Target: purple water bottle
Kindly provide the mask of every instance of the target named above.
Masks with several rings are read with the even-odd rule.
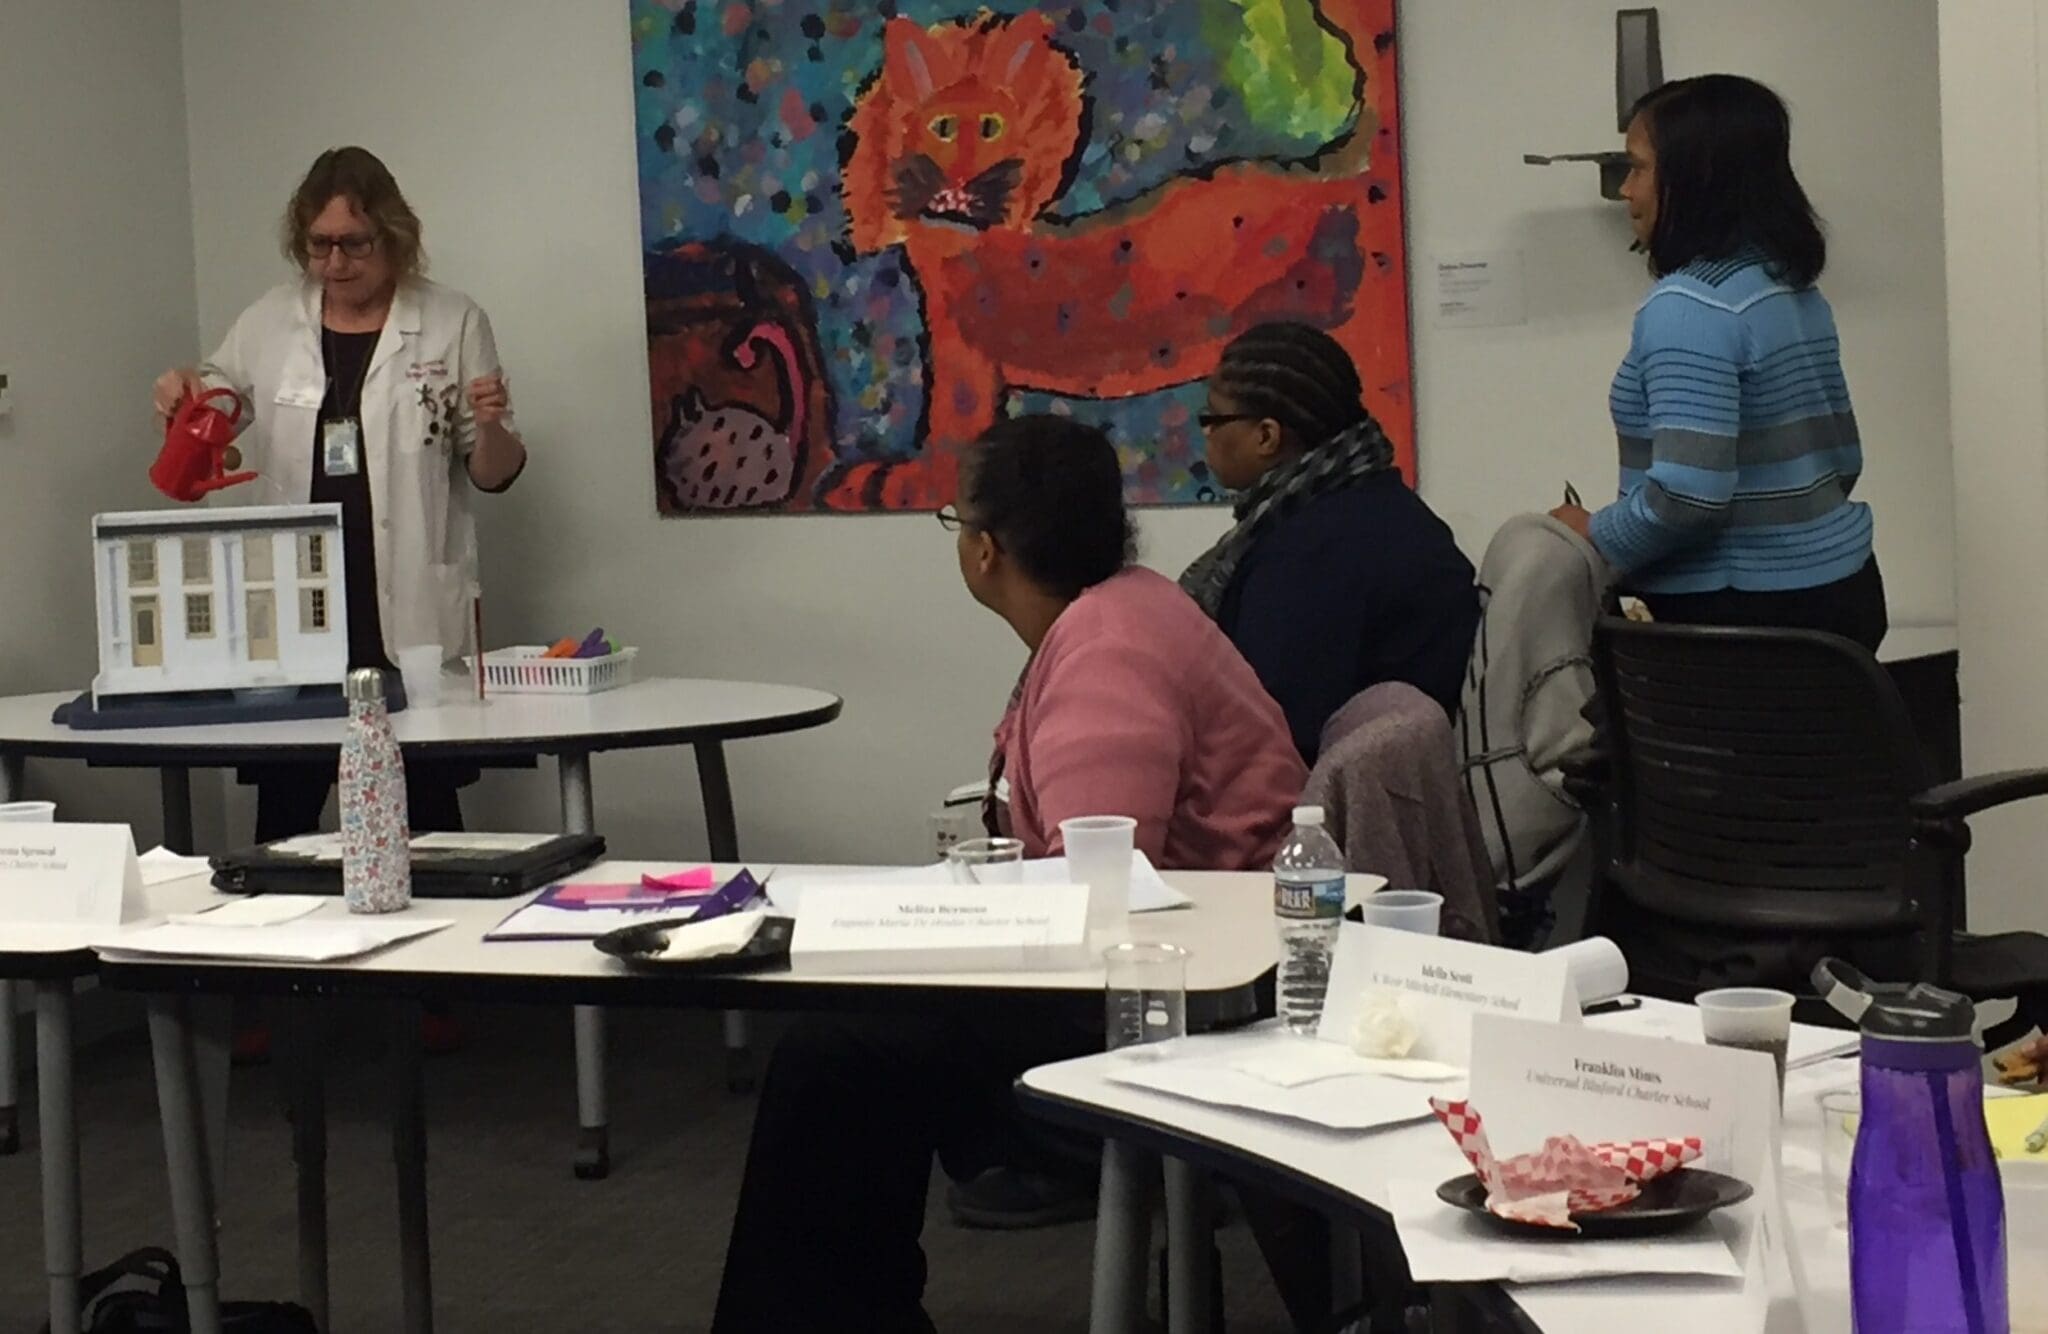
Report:
[[[1862,1106],[1850,1175],[1848,1204],[1853,1317],[1856,1334],[2008,1334],[2003,1192],[1983,1112],[1982,1049],[1969,999],[1929,985],[1875,985],[1841,961],[1825,960],[1816,969],[1814,979],[1832,1006],[1860,1024]]]

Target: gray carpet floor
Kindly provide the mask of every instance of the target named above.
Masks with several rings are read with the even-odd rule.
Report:
[[[463,1009],[467,1045],[427,1063],[435,1310],[440,1334],[689,1332],[707,1328],[751,1121],[752,1100],[727,1094],[714,1015],[626,1011],[611,1016],[613,1175],[603,1182],[576,1182],[568,1169],[574,1126],[573,1066],[566,1009]],[[400,1327],[392,1172],[381,1069],[371,1042],[343,1043],[329,1070],[331,1276],[336,1334],[380,1334]],[[1026,1233],[965,1232],[948,1220],[936,1178],[924,1241],[932,1264],[926,1304],[944,1334],[1054,1334],[1085,1329],[1093,1226],[1081,1224]],[[138,1246],[171,1244],[165,1177],[147,1045],[138,1034],[109,1038],[82,1053],[78,1072],[88,1268]],[[295,1296],[295,1225],[289,1135],[270,1069],[236,1070],[221,1241],[226,1296],[284,1298]],[[0,1334],[30,1334],[44,1319],[39,1181],[32,1118],[21,1154],[0,1159]],[[1289,1327],[1249,1236],[1240,1225],[1220,1233],[1228,1326],[1234,1334],[1280,1334]]]

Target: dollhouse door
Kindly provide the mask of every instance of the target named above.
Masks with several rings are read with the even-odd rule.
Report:
[[[159,600],[154,596],[134,598],[131,609],[131,629],[132,665],[138,668],[162,667],[162,642]]]
[[[252,661],[278,661],[275,596],[274,590],[267,589],[250,589],[247,593],[248,658]]]

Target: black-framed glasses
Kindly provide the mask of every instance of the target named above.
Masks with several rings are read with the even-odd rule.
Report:
[[[948,504],[937,510],[934,516],[941,527],[950,533],[959,531],[968,524],[960,514],[956,505]]]
[[[308,256],[313,259],[325,259],[338,247],[347,258],[362,259],[370,255],[375,248],[378,238],[375,233],[338,236],[309,235],[306,242]]]
[[[1261,419],[1262,414],[1204,412],[1197,415],[1196,420],[1200,429],[1206,432],[1228,423],[1240,421],[1251,421]]]

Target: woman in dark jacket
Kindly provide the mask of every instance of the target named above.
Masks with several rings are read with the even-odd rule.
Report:
[[[1207,405],[1200,417],[1211,473],[1235,495],[1236,524],[1182,576],[1182,585],[1218,622],[1282,708],[1304,760],[1314,763],[1324,723],[1353,695],[1375,684],[1398,680],[1413,685],[1454,715],[1480,610],[1473,569],[1447,527],[1397,473],[1391,442],[1363,406],[1359,373],[1343,347],[1322,331],[1295,322],[1256,325],[1230,344],[1209,379]]]

